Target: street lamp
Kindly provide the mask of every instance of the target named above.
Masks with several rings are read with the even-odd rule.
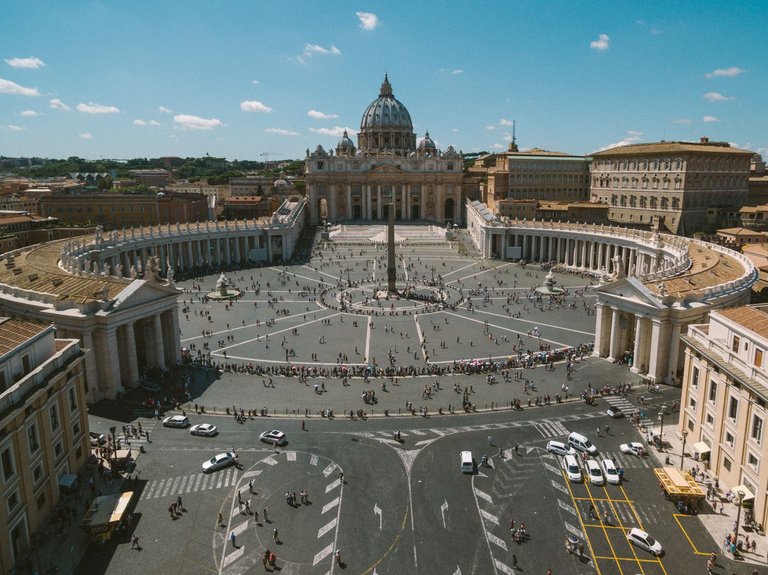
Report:
[[[688,430],[683,430],[682,433],[683,440],[682,447],[681,455],[680,470],[682,470],[684,461],[685,451],[686,439],[688,434]]]
[[[745,494],[742,489],[737,489],[736,492],[738,499],[737,520],[736,518],[735,534],[734,543],[736,546],[736,550],[738,553],[738,537],[739,533],[740,519],[742,504]]]

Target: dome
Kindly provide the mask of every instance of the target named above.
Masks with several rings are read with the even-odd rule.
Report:
[[[379,97],[368,106],[363,114],[361,122],[361,132],[367,129],[384,128],[388,128],[412,130],[413,126],[409,112],[403,104],[394,97],[392,88],[386,74],[384,81],[381,85]]]
[[[349,136],[347,130],[344,130],[343,135],[341,139],[338,143],[336,149],[336,155],[354,155],[356,150],[355,146],[353,142]]]
[[[427,131],[424,138],[420,141],[418,146],[418,150],[422,152],[427,152],[436,151],[437,148],[434,142],[430,137],[428,131]]]

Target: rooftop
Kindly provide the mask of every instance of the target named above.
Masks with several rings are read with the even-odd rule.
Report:
[[[0,356],[3,356],[24,343],[33,337],[42,333],[51,327],[47,324],[6,317],[0,317]]]
[[[744,155],[753,156],[754,152],[733,147],[726,142],[711,142],[707,141],[693,142],[674,141],[666,142],[661,142],[634,144],[616,147],[606,150],[593,153],[593,157],[597,158],[628,155],[643,155],[671,153],[700,153],[711,154]]]
[[[768,339],[768,313],[765,306],[744,306],[719,310],[716,313],[733,322],[738,324],[764,338]]]

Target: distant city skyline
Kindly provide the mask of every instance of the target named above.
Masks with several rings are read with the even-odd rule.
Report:
[[[442,150],[451,145],[464,152],[507,150],[514,120],[520,149],[535,147],[581,155],[626,143],[666,140],[698,140],[702,135],[768,156],[768,125],[763,98],[766,75],[764,22],[768,7],[763,1],[710,2],[486,2],[473,5],[453,0],[440,3],[413,2],[320,3],[304,1],[207,3],[182,0],[120,2],[88,0],[61,2],[5,0],[0,6],[0,156],[80,157],[92,159],[207,155],[242,160],[303,159],[306,149],[334,147],[346,128],[355,141],[363,110],[376,96],[387,72],[396,97],[408,108],[419,140],[427,130]]]

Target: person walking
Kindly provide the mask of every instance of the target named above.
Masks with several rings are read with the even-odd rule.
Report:
[[[254,510],[254,523],[258,524],[259,522],[259,514],[257,510]]]
[[[252,513],[250,505],[250,499],[245,501],[245,508],[246,514],[250,514]]]
[[[263,514],[264,520],[267,524],[268,523],[270,522],[268,518],[268,508],[266,507],[263,508]]]
[[[252,494],[253,494],[253,479],[250,479],[249,482],[249,493]]]
[[[278,530],[279,529],[275,528],[273,530],[273,539],[276,545],[279,541],[278,534]]]
[[[134,549],[141,550],[141,548],[139,544],[139,539],[138,535],[134,533],[132,537],[132,542],[131,549]]]
[[[515,571],[518,567],[518,561],[515,553],[512,556],[513,569],[515,569]]]
[[[222,527],[224,526],[223,521],[223,517],[221,512],[220,511],[217,515],[217,525],[218,527]]]
[[[236,542],[236,535],[234,531],[233,530],[230,534],[230,540],[232,544],[233,548],[237,549],[238,548]]]

